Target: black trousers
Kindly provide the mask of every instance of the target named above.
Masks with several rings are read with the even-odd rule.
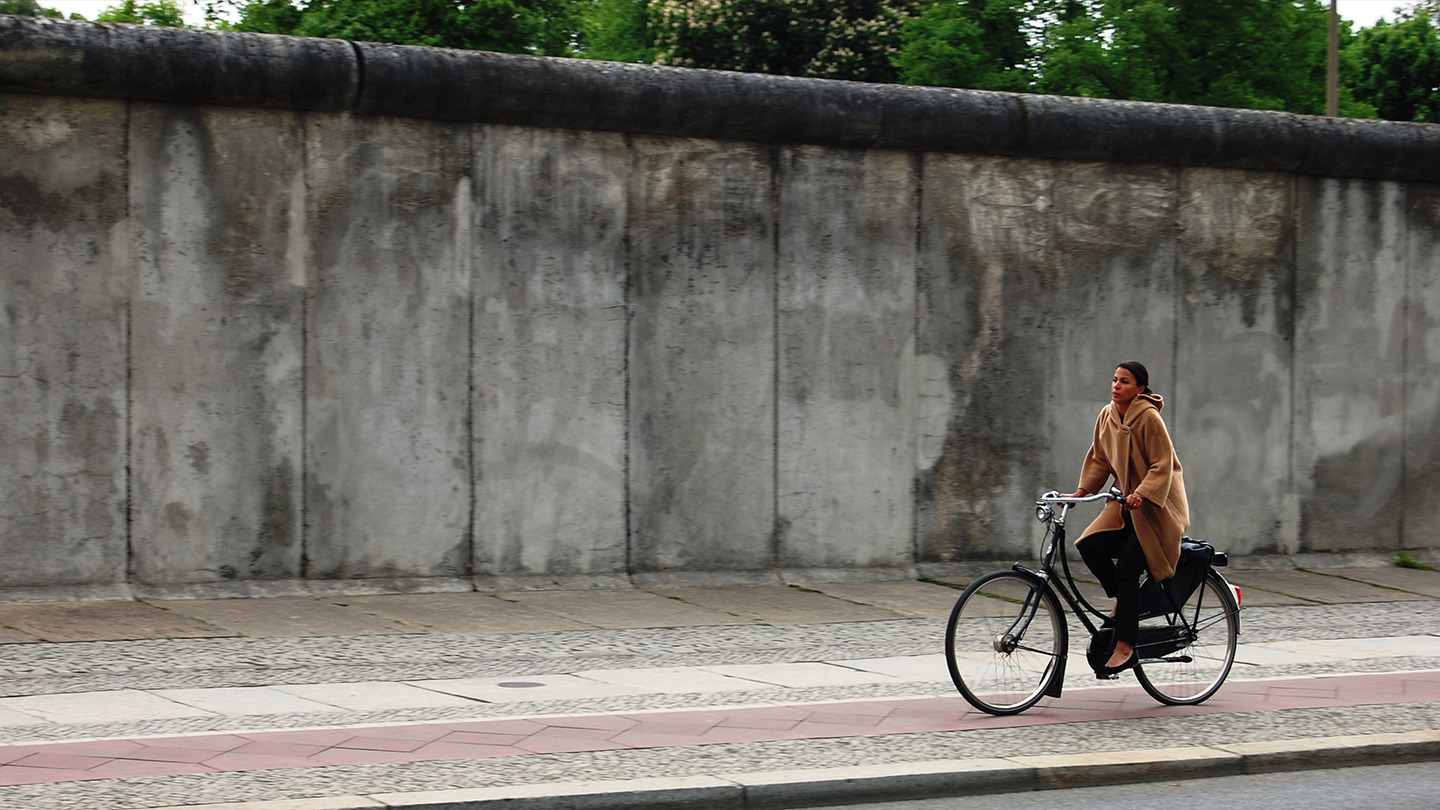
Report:
[[[1108,596],[1116,598],[1115,631],[1114,640],[1134,644],[1138,631],[1139,593],[1140,578],[1148,569],[1143,551],[1128,513],[1124,517],[1125,525],[1123,529],[1097,533],[1084,538],[1078,544],[1078,549],[1085,563],[1097,578]]]

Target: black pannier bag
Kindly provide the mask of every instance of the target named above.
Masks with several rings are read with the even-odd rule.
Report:
[[[1141,619],[1173,613],[1176,606],[1183,606],[1195,591],[1204,581],[1210,570],[1216,554],[1214,547],[1208,542],[1184,537],[1181,544],[1181,551],[1174,575],[1164,582],[1158,582],[1147,575],[1140,587],[1140,615]],[[1165,595],[1167,590],[1170,598]]]
[[[1213,566],[1225,566],[1229,561],[1224,553],[1216,552],[1212,545],[1205,541],[1183,537],[1175,574],[1168,580],[1157,582],[1147,576],[1140,588],[1140,619],[1172,614],[1175,609],[1165,591],[1173,597],[1174,605],[1182,607],[1204,581]],[[1189,643],[1185,624],[1155,626],[1142,626],[1138,630],[1135,646],[1141,658],[1160,658],[1183,648]],[[1114,648],[1113,627],[1105,627],[1093,635],[1087,650],[1087,658],[1091,668],[1097,671],[1106,663]],[[1193,620],[1193,616],[1186,616],[1187,622]]]

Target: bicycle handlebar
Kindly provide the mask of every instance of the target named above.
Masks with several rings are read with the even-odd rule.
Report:
[[[1118,487],[1113,487],[1107,492],[1094,494],[1086,496],[1072,497],[1063,496],[1057,491],[1050,491],[1043,494],[1037,503],[1056,504],[1066,504],[1071,505],[1106,500],[1124,501],[1125,497]]]

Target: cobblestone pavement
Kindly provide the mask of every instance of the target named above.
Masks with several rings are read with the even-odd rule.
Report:
[[[597,670],[773,665],[934,656],[943,648],[943,618],[893,618],[848,622],[556,630],[510,633],[401,633],[293,638],[207,637],[0,645],[0,699],[69,694],[74,699],[115,690],[196,690],[314,684],[393,683],[455,679],[550,677]],[[507,758],[278,769],[0,786],[0,806],[23,808],[138,808],[598,779],[724,774],[789,767],[815,768],[956,758],[1212,744],[1440,729],[1440,703],[1421,703],[1116,719],[956,731],[551,754]],[[101,715],[48,723],[22,722],[0,712],[0,744],[261,730],[396,724],[449,720],[651,711],[719,706],[814,703],[956,694],[943,675],[934,679],[854,684],[768,685],[710,692],[659,692],[386,709],[210,714],[118,720]],[[1440,635],[1440,601],[1423,595],[1409,600],[1329,604],[1311,601],[1246,608],[1242,623],[1242,654],[1231,677],[1234,681],[1369,672],[1440,670],[1440,655],[1368,653],[1292,654],[1292,660],[1246,663],[1246,647],[1332,640],[1413,639]],[[1095,681],[1072,667],[1067,687],[1092,686]],[[1133,678],[1114,687],[1133,688]]]

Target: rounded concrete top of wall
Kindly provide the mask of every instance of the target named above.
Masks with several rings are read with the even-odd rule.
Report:
[[[1285,113],[939,88],[898,86],[318,39],[0,16],[0,91],[355,112],[360,114],[751,141],[1268,170],[1341,177],[1440,182],[1440,126],[1295,115]]]

